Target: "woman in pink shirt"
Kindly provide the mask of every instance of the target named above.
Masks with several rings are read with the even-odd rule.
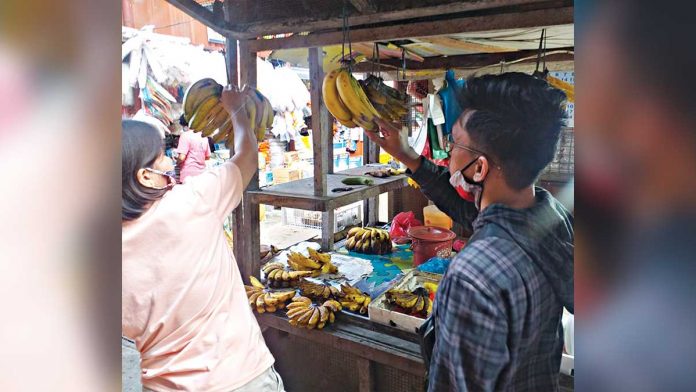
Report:
[[[227,162],[175,186],[171,173],[174,163],[164,155],[161,137],[155,128],[143,122],[124,120],[122,129],[122,334],[134,341],[141,355],[142,383],[146,391],[283,391],[283,382],[273,368],[274,359],[266,345],[258,324],[248,304],[240,272],[223,233],[223,221],[239,203],[244,189],[257,169],[256,140],[242,105],[250,91],[237,92],[228,88],[222,94],[221,99],[227,111],[236,114],[233,118],[236,154]]]
[[[211,152],[208,139],[203,137],[201,133],[194,132],[188,129],[188,124],[182,115],[180,119],[180,123],[184,130],[180,136],[176,151],[178,160],[181,164],[180,181],[183,182],[188,176],[195,176],[201,173],[206,169],[206,165],[205,161],[210,158]]]

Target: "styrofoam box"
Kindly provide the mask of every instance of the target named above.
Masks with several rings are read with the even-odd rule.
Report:
[[[368,315],[370,320],[374,322],[394,327],[408,332],[415,333],[425,320],[425,319],[409,315],[388,309],[390,306],[387,301],[385,292],[372,301],[368,307]],[[418,271],[414,269],[409,272],[399,281],[392,287],[396,289],[413,290],[427,282],[438,284],[443,276],[441,275]]]

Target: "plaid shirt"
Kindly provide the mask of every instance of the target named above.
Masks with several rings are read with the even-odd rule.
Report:
[[[438,289],[434,310],[437,333],[429,377],[429,391],[557,391],[563,339],[561,320],[563,305],[572,310],[573,270],[572,265],[573,249],[572,216],[543,189],[537,188],[537,205],[527,210],[515,210],[498,204],[487,207],[473,222],[474,234],[488,225],[498,225],[507,235],[499,236],[479,235],[462,250],[451,263]],[[449,184],[449,171],[424,160],[418,171],[412,175],[425,194],[456,221],[477,216],[474,206],[460,198]]]

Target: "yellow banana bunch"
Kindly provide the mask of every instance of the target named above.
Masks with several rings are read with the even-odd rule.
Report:
[[[185,94],[183,106],[184,110],[184,116],[189,123],[189,128],[202,133],[204,137],[212,136],[216,143],[226,141],[227,146],[232,146],[234,137],[232,122],[228,113],[224,108],[220,100],[223,87],[212,79],[206,78],[191,85]],[[266,130],[272,127],[274,118],[274,113],[269,100],[253,87],[247,90],[247,99],[244,105],[252,127],[259,142],[263,141]]]
[[[373,106],[358,82],[350,73],[347,69],[337,69],[330,72],[325,76],[322,87],[322,91],[323,99],[330,113],[342,124],[348,127],[352,127],[360,126],[367,130],[373,131],[377,129],[374,119],[382,117]]]
[[[427,317],[432,310],[432,301],[430,300],[428,290],[422,287],[419,287],[412,291],[407,290],[391,289],[385,293],[388,302],[396,305],[408,314],[413,314],[420,317]]]
[[[366,314],[368,310],[368,307],[371,302],[370,296],[356,288],[349,285],[343,284],[341,287],[340,297],[341,297],[340,303],[342,307],[354,312],[358,312],[361,314]]]
[[[290,271],[285,268],[283,264],[276,262],[270,263],[263,266],[262,269],[270,286],[275,287],[289,287],[297,285],[300,278],[309,276],[313,273],[309,271]]]
[[[312,303],[311,299],[302,296],[292,297],[292,302],[287,305],[287,316],[291,325],[302,328],[315,329],[313,328],[322,329],[328,323],[332,323],[336,320],[334,313],[341,310],[341,304],[334,300],[325,301],[322,305],[316,305]]]
[[[307,248],[311,258],[308,258],[297,252],[289,252],[287,261],[290,268],[296,271],[311,271],[311,277],[316,277],[322,274],[332,274],[338,272],[338,268],[331,262],[330,255],[318,252],[313,249]]]
[[[270,313],[274,312],[278,309],[284,308],[286,303],[295,295],[295,290],[283,291],[272,291],[265,288],[255,277],[251,276],[250,279],[252,285],[250,286],[245,285],[246,292],[250,305],[259,313],[269,312]]]
[[[374,228],[366,228],[356,227],[349,230],[345,246],[347,250],[360,253],[373,254],[386,254],[392,252],[392,243],[389,235],[386,230]]]
[[[313,298],[320,298],[327,299],[332,296],[337,298],[340,294],[340,290],[328,283],[320,284],[314,283],[303,279],[300,283],[299,286],[301,293],[305,296]]]

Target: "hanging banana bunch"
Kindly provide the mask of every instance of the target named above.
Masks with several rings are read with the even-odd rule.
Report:
[[[330,113],[343,125],[351,128],[359,126],[368,131],[377,132],[377,126],[374,120],[378,118],[390,121],[399,121],[408,111],[408,98],[406,94],[384,84],[383,80],[372,75],[363,81],[357,81],[347,69],[343,68],[331,71],[325,76],[322,88],[323,98]]]
[[[185,95],[183,104],[184,116],[192,130],[202,133],[204,137],[212,136],[214,143],[226,141],[227,145],[232,145],[234,136],[232,120],[220,101],[220,97],[223,89],[214,79],[206,78],[196,82],[189,87]],[[252,127],[259,142],[264,140],[266,130],[272,127],[274,117],[274,113],[269,100],[254,88],[250,88],[247,93],[247,99],[244,105]]]

